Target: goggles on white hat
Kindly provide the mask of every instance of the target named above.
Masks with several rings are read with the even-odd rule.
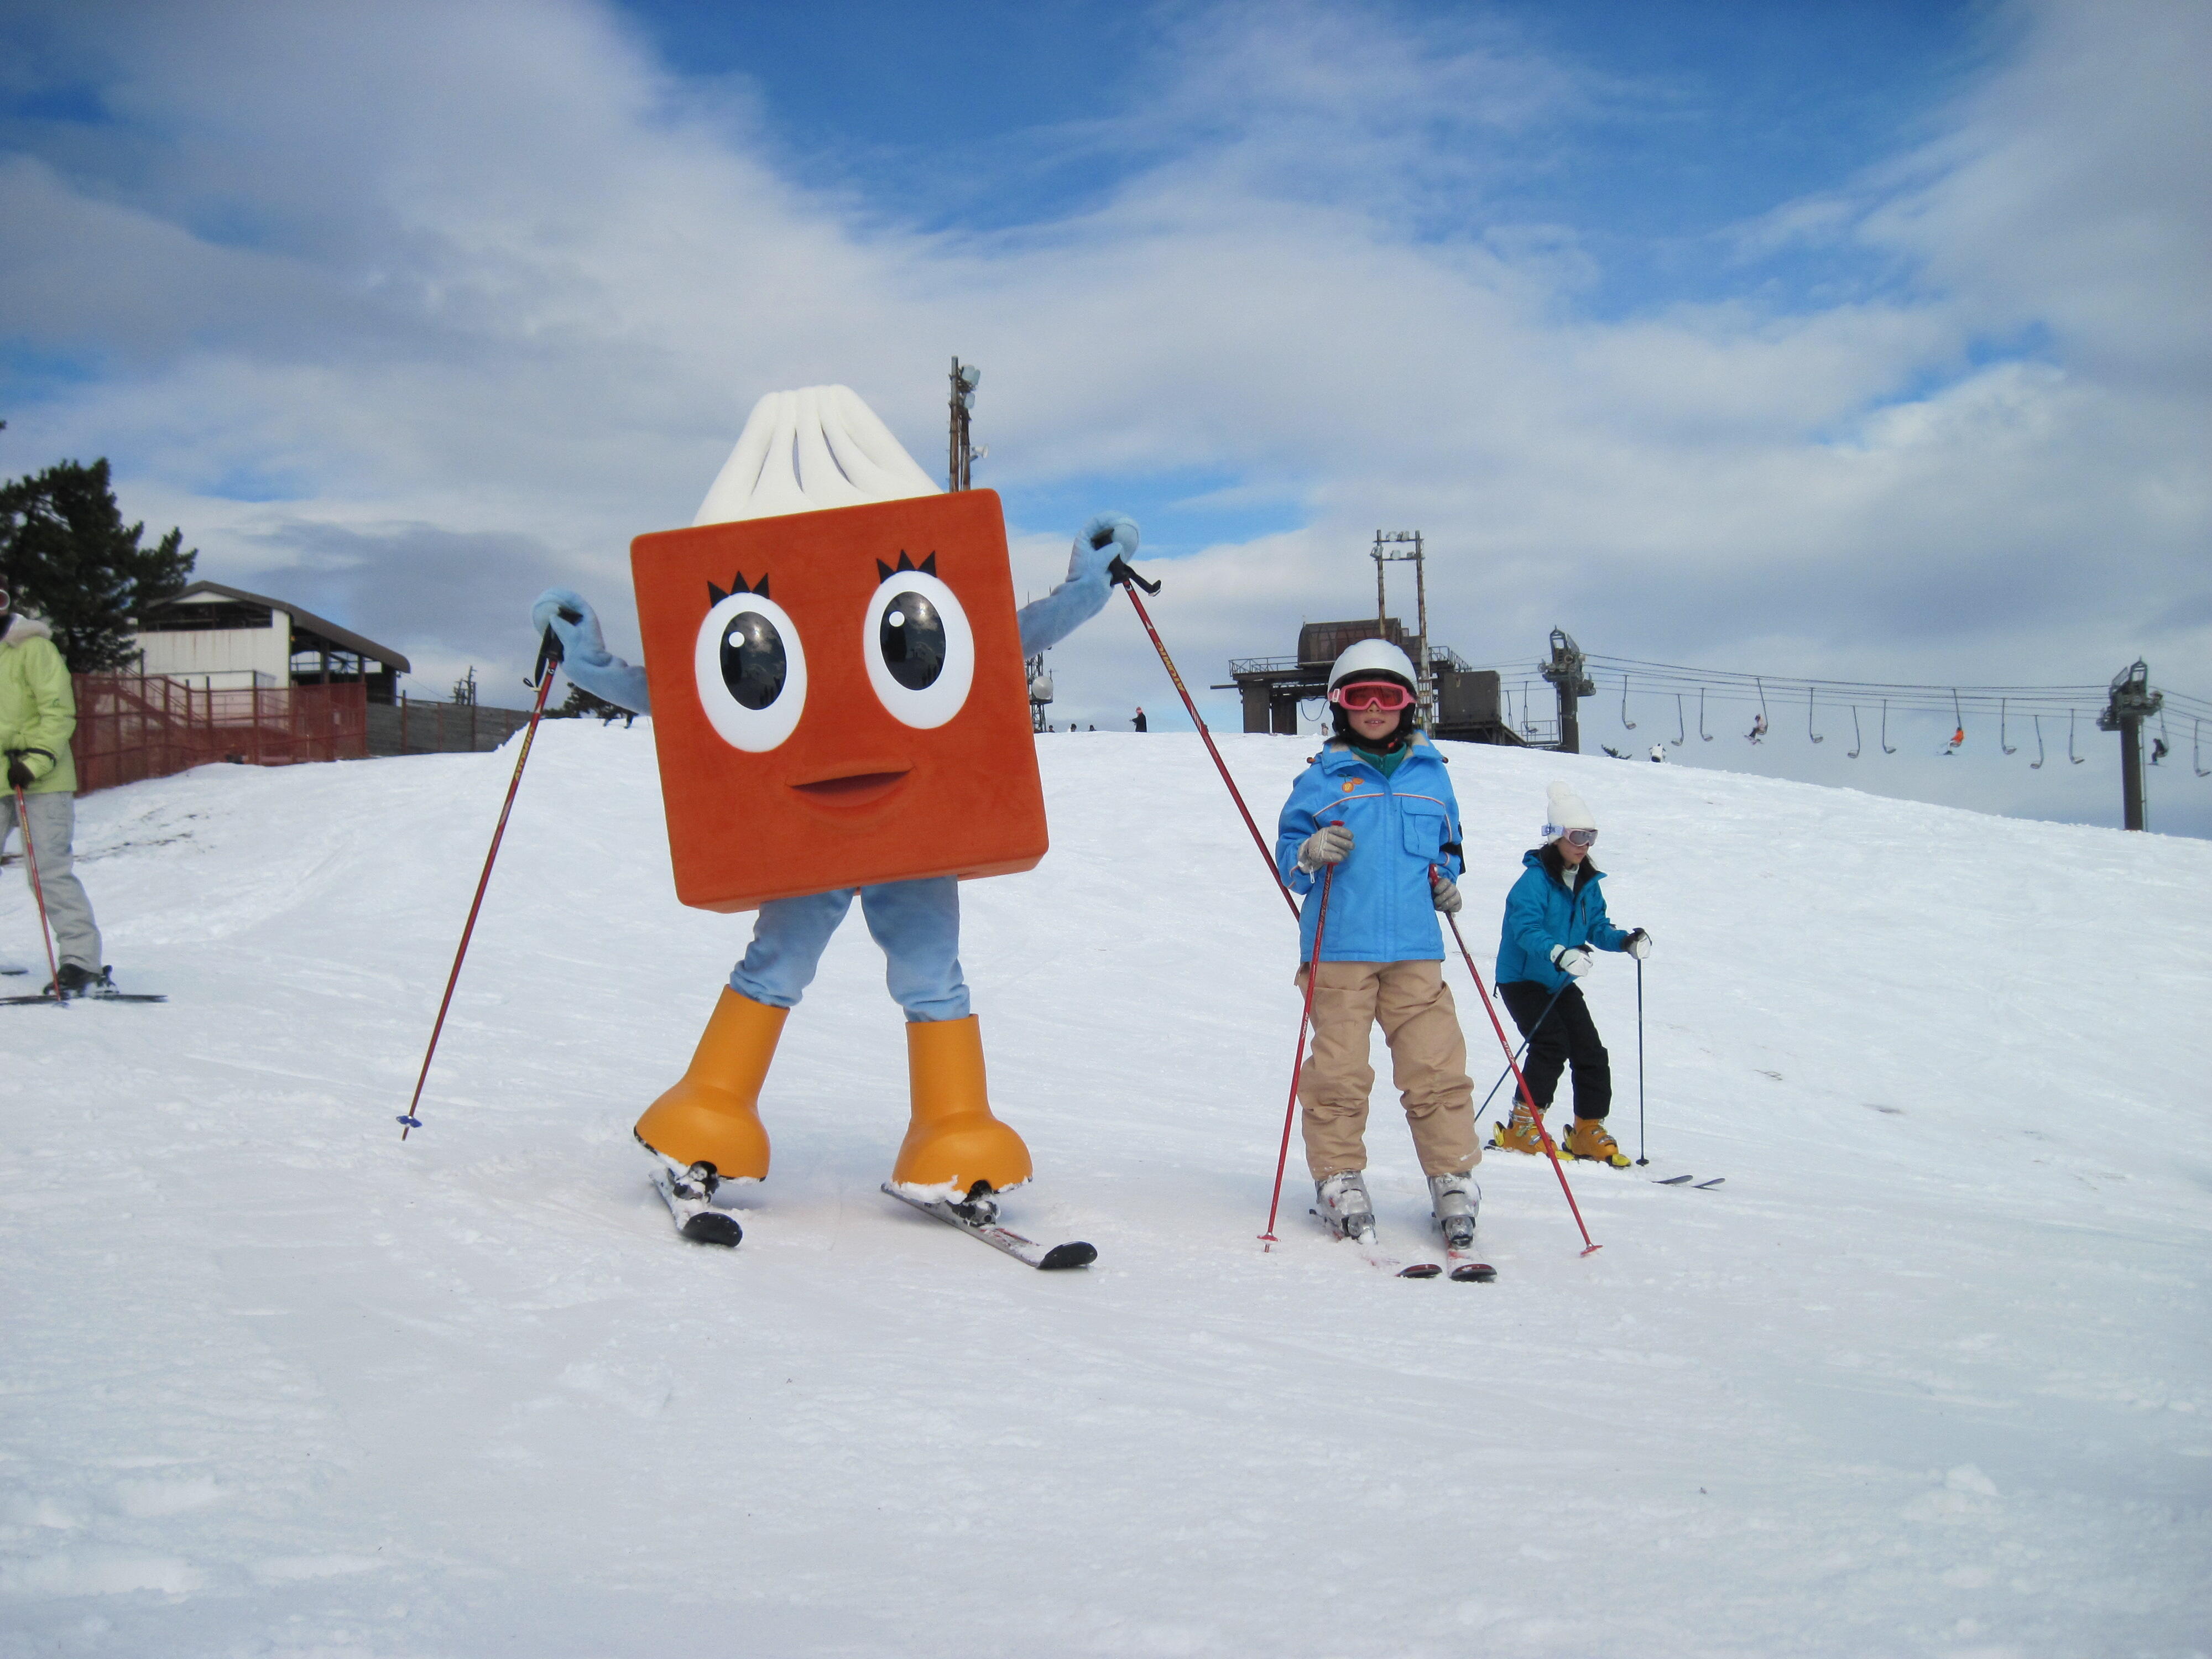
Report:
[[[1593,846],[1599,832],[1595,829],[1563,829],[1547,823],[1543,830],[1543,838],[1547,840],[1564,840],[1578,847],[1586,848]]]

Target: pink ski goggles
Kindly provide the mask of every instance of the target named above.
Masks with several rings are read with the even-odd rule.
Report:
[[[1411,706],[1415,700],[1413,694],[1395,683],[1370,681],[1342,685],[1328,692],[1328,702],[1349,710],[1380,709],[1386,711],[1398,711]]]

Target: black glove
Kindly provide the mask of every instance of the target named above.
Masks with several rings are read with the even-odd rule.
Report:
[[[27,788],[35,780],[25,757],[21,753],[12,753],[8,757],[7,778],[10,788],[19,790]]]

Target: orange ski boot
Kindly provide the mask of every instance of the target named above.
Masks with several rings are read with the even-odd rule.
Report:
[[[769,1139],[757,1112],[757,1097],[789,1011],[761,1004],[726,988],[683,1077],[649,1107],[635,1127],[637,1139],[678,1173],[704,1166],[708,1193],[721,1182],[765,1177],[769,1164]]]
[[[1545,1155],[1544,1141],[1539,1129],[1539,1119],[1523,1102],[1515,1106],[1509,1120],[1494,1126],[1492,1146],[1538,1156]]]
[[[1631,1163],[1605,1127],[1601,1120],[1577,1118],[1563,1140],[1562,1149],[1577,1158],[1602,1162],[1613,1168],[1627,1168]]]
[[[1032,1174],[1032,1163],[1021,1137],[990,1113],[978,1018],[973,1016],[960,1020],[908,1022],[907,1025],[912,1119],[895,1164],[892,1181],[902,1187],[940,1188],[957,1200],[971,1194],[978,1181],[996,1193],[1027,1181]]]

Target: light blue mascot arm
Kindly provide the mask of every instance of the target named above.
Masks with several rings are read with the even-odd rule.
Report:
[[[639,714],[651,714],[646,671],[611,654],[605,644],[599,619],[590,604],[571,590],[551,588],[540,594],[532,608],[532,629],[540,638],[550,625],[565,653],[561,670],[576,685],[609,702]],[[579,618],[572,622],[561,613],[565,610]]]
[[[1072,546],[1067,578],[1047,596],[1023,608],[1018,616],[1024,658],[1032,657],[1058,643],[1100,611],[1110,598],[1111,585],[1106,571],[1116,556],[1133,560],[1139,546],[1139,531],[1136,522],[1118,514],[1103,514],[1091,520]]]

